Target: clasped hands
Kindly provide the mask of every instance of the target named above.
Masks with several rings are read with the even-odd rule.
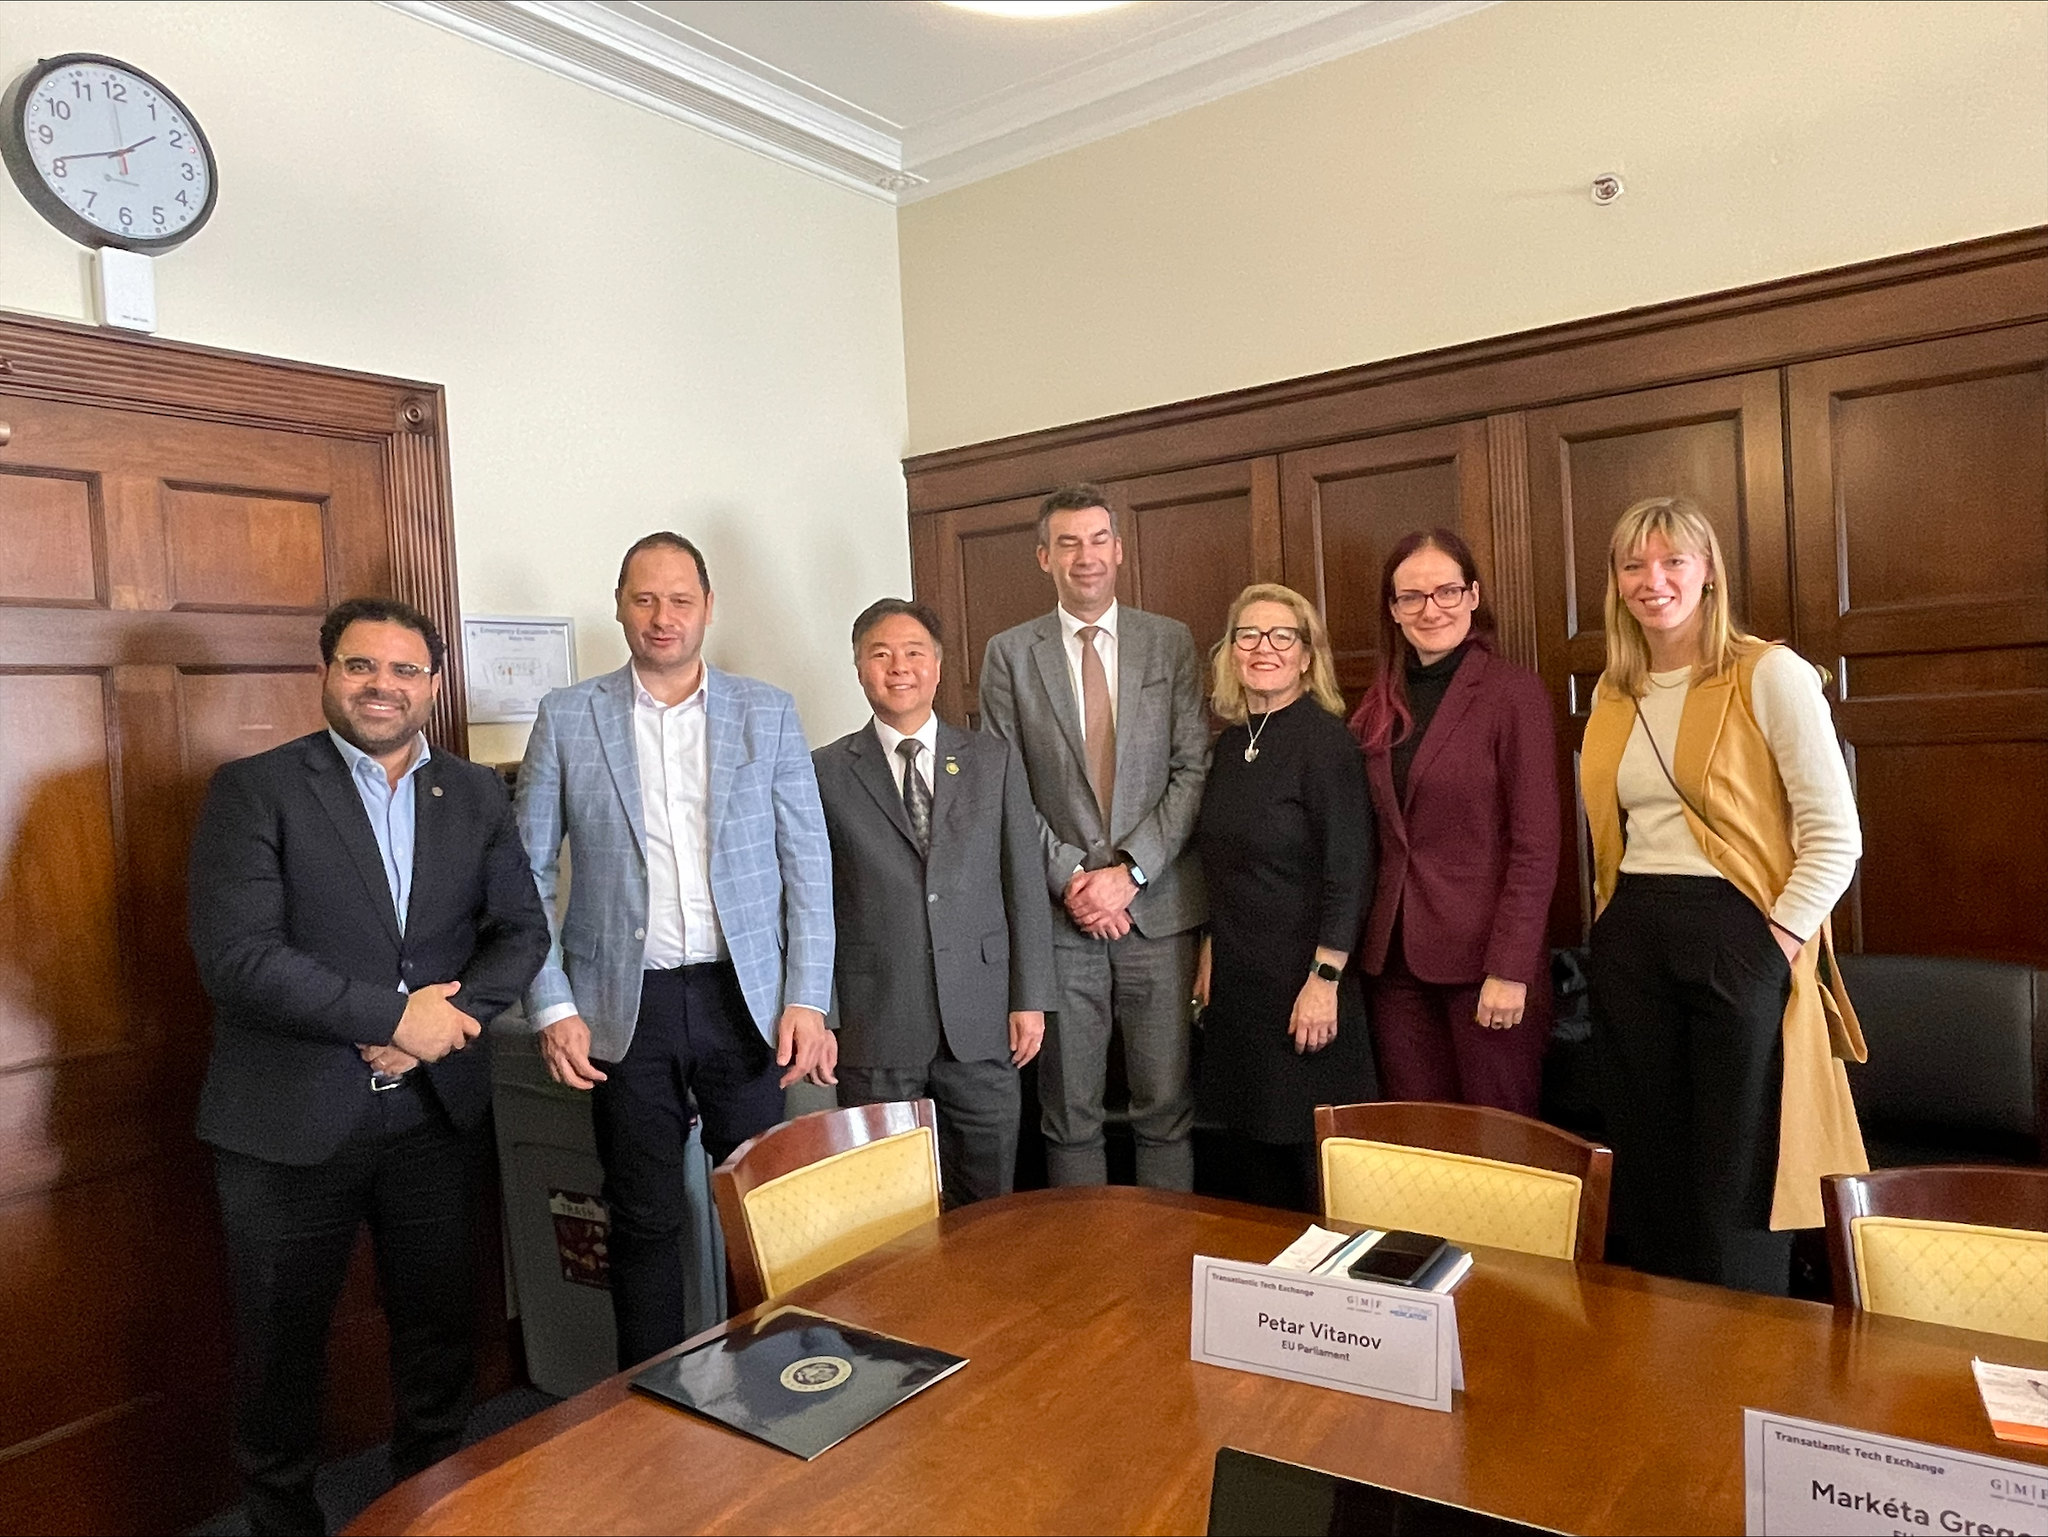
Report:
[[[1076,871],[1069,879],[1062,899],[1070,917],[1081,931],[1094,938],[1112,940],[1124,937],[1132,928],[1128,908],[1140,889],[1125,865],[1116,864],[1101,869]]]
[[[400,1076],[422,1062],[434,1062],[464,1047],[481,1032],[480,1023],[448,1001],[461,989],[459,981],[427,985],[407,994],[404,1011],[389,1045],[356,1045],[360,1058],[377,1074]]]

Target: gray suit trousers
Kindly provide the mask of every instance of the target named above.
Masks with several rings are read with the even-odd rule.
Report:
[[[1056,1186],[1103,1185],[1107,1179],[1103,1126],[1106,1073],[1113,1023],[1122,1038],[1139,1184],[1155,1188],[1186,1191],[1192,1184],[1189,997],[1194,973],[1197,940],[1193,930],[1149,939],[1134,929],[1115,942],[1090,939],[1069,928],[1056,936],[1054,955],[1060,988],[1059,1017],[1050,1023],[1041,1055],[1039,1081],[1050,1182]]]

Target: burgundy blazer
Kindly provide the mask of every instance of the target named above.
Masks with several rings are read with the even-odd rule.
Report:
[[[1397,914],[1401,916],[1406,963],[1417,979],[1436,984],[1472,984],[1491,976],[1532,985],[1547,972],[1546,924],[1560,857],[1560,813],[1554,724],[1548,694],[1535,674],[1475,645],[1460,665],[1411,763],[1405,800],[1395,794],[1390,749],[1366,752],[1368,783],[1380,841],[1377,887],[1363,937],[1361,962],[1370,975],[1383,971]]]

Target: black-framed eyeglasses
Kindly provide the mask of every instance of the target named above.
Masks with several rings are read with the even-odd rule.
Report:
[[[1252,627],[1240,627],[1232,630],[1232,641],[1236,649],[1247,652],[1256,651],[1262,639],[1268,641],[1276,652],[1290,651],[1301,641],[1303,632],[1299,627],[1278,626],[1263,629]]]
[[[381,664],[374,659],[356,656],[345,656],[337,659],[339,667],[345,676],[354,680],[365,681],[376,677],[380,670],[387,671],[402,684],[415,684],[432,675],[434,668],[403,661]]]
[[[1472,589],[1472,584],[1444,584],[1429,592],[1410,590],[1400,591],[1394,594],[1392,604],[1394,611],[1402,617],[1412,618],[1421,614],[1427,603],[1434,602],[1438,608],[1448,611],[1458,606]]]

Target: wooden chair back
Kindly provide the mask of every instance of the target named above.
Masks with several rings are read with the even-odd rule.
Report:
[[[942,1190],[934,1103],[922,1099],[815,1112],[776,1126],[743,1144],[712,1173],[712,1188],[725,1238],[730,1313],[742,1312],[939,1216]]]
[[[1438,1233],[1456,1242],[1505,1247],[1580,1261],[1598,1261],[1604,1256],[1612,1166],[1611,1150],[1536,1120],[1492,1108],[1433,1102],[1384,1102],[1315,1108],[1322,1209],[1331,1218]]]
[[[2048,1340],[2048,1168],[1977,1165],[1943,1165],[1830,1176],[1823,1180],[1823,1205],[1836,1303],[1840,1306],[2038,1340]]]

